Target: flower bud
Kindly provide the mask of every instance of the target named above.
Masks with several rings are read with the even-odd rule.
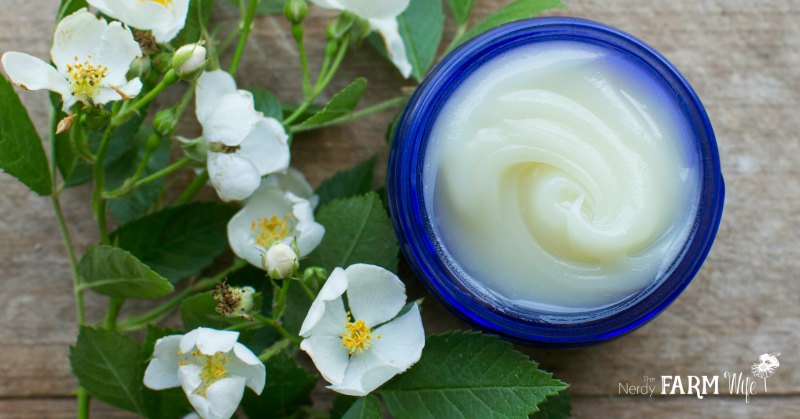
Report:
[[[250,314],[255,308],[255,301],[254,296],[256,293],[252,287],[232,287],[223,282],[218,284],[212,292],[212,296],[217,303],[216,308],[217,313],[227,317],[236,317],[250,319]]]
[[[287,0],[284,7],[284,14],[287,19],[294,24],[298,24],[302,22],[307,15],[308,11],[308,6],[305,0]]]
[[[147,73],[150,69],[151,65],[151,61],[149,56],[142,56],[134,59],[131,63],[128,71],[125,78],[129,80],[141,77]]]
[[[160,111],[155,114],[153,118],[153,125],[156,132],[165,136],[169,136],[175,129],[178,123],[178,119],[174,108],[169,108]]]
[[[199,44],[188,44],[179,48],[174,54],[172,58],[172,66],[178,76],[184,79],[191,80],[198,76],[204,68],[206,63],[206,48]]]
[[[262,262],[265,269],[270,277],[276,280],[288,278],[299,268],[298,258],[296,253],[291,246],[281,243],[276,243],[264,254]]]
[[[185,155],[196,162],[206,162],[208,150],[207,144],[204,138],[200,137],[193,139],[177,136],[176,138],[181,145]]]
[[[343,37],[351,28],[356,22],[358,18],[355,14],[348,12],[342,12],[339,16],[337,20],[328,26],[327,31],[327,36],[329,40],[339,39]]]

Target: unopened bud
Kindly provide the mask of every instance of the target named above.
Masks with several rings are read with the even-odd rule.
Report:
[[[250,314],[255,308],[255,298],[254,300],[255,290],[251,287],[232,287],[223,282],[218,284],[212,292],[212,296],[217,303],[216,308],[217,313],[227,317],[236,317],[240,318],[251,319]]]
[[[319,267],[309,267],[304,270],[302,278],[305,283],[316,286],[320,282],[324,281],[328,277],[328,273],[326,269]]]
[[[204,138],[200,137],[193,139],[177,136],[176,138],[181,145],[185,155],[191,159],[198,162],[206,162],[208,150],[207,144]]]
[[[295,251],[292,247],[283,243],[276,243],[264,254],[262,262],[265,269],[270,277],[276,280],[284,279],[289,277],[295,273],[299,268],[299,264],[297,255]]]
[[[351,28],[356,22],[359,18],[355,14],[348,12],[342,12],[339,16],[337,20],[328,26],[327,31],[327,36],[329,40],[339,39],[343,37]]]
[[[151,133],[148,137],[146,143],[146,149],[152,152],[159,148],[161,145],[161,136],[157,133]]]
[[[174,108],[170,108],[159,111],[153,116],[153,125],[156,132],[162,135],[167,136],[171,135],[177,126],[178,122],[178,119]]]
[[[172,66],[178,76],[184,79],[194,79],[201,73],[205,66],[206,62],[206,48],[199,44],[188,44],[179,48],[174,54],[172,58]]]
[[[151,61],[148,55],[142,57],[138,57],[133,60],[126,75],[126,79],[131,80],[135,78],[139,78],[146,74],[150,69],[151,65]]]
[[[284,7],[284,14],[287,19],[294,24],[298,24],[302,22],[307,15],[308,11],[308,6],[305,0],[287,0]]]

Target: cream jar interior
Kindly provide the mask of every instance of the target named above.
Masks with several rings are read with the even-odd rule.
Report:
[[[619,302],[659,279],[680,252],[695,219],[699,189],[699,163],[689,141],[690,129],[675,109],[674,98],[657,79],[627,55],[591,44],[572,41],[547,41],[514,48],[482,65],[464,80],[441,109],[428,140],[423,177],[425,205],[439,244],[479,288],[520,306],[556,312],[591,310]]]

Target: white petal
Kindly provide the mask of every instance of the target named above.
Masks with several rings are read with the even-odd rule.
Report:
[[[227,94],[236,92],[236,84],[232,76],[226,72],[221,70],[217,70],[203,73],[197,80],[195,95],[196,105],[196,115],[198,120],[202,121],[208,118],[211,113],[215,111],[222,97]]]
[[[36,90],[47,89],[58,93],[62,95],[70,95],[69,83],[65,77],[61,74],[52,66],[40,59],[24,53],[16,52],[5,52],[0,60],[5,70],[12,82],[27,90]]]
[[[210,181],[215,188],[220,198],[224,201],[237,201],[246,199],[258,188],[261,178],[255,166],[248,160],[240,157],[234,154],[226,154],[210,152],[209,151],[207,165]]]
[[[325,380],[335,385],[341,383],[347,368],[349,355],[347,349],[342,346],[342,341],[340,337],[326,336],[314,336],[304,339],[301,343],[300,348],[310,356],[316,367]]]
[[[324,302],[322,316],[307,330],[302,330],[301,336],[325,336],[336,337],[341,342],[341,335],[347,332],[346,326],[348,319],[345,309],[343,300],[341,296],[329,301],[319,300]]]
[[[348,287],[348,278],[343,269],[337,267],[330,275],[323,286],[312,304],[300,330],[300,336],[306,336],[319,323],[326,311],[326,302],[339,299]]]
[[[304,257],[311,253],[321,242],[325,232],[324,226],[316,222],[313,215],[313,210],[310,202],[289,192],[286,195],[288,200],[294,203],[292,212],[298,223],[295,229],[295,235],[300,253],[299,256]]]
[[[412,71],[412,67],[408,59],[404,42],[399,33],[398,24],[396,18],[387,18],[385,19],[370,19],[369,21],[372,28],[380,33],[384,41],[388,55],[391,60],[405,78],[409,77]]]
[[[354,264],[345,270],[349,283],[347,290],[348,302],[354,320],[363,320],[368,327],[373,327],[394,318],[406,303],[405,286],[396,275],[385,269],[377,266],[364,264]]]
[[[199,415],[197,413],[193,412],[182,417],[182,419],[201,419]]]
[[[403,372],[420,359],[425,342],[423,325],[418,306],[414,304],[408,312],[374,330],[372,344],[368,351],[374,352],[387,362]]]
[[[244,208],[232,217],[227,227],[228,240],[232,249],[237,256],[246,260],[254,266],[262,268],[261,254],[267,250],[259,247],[252,227],[252,223],[257,221],[261,217],[284,216],[292,210],[292,206],[281,191],[273,188],[266,187],[263,181],[261,185],[245,203]]]
[[[101,86],[98,95],[91,100],[95,104],[102,104],[123,99],[117,90],[110,87]],[[142,87],[141,80],[137,78],[117,88],[127,96],[132,98],[138,94]]]
[[[171,38],[165,39],[156,35],[156,31],[161,32],[175,25],[173,14],[170,10],[173,6],[166,7],[154,1],[105,0],[88,0],[88,3],[112,18],[117,19],[132,27],[142,30],[152,30],[154,35],[159,43],[168,42]]]
[[[182,335],[174,335],[158,339],[155,344],[153,357],[146,370],[144,376],[144,384],[149,388],[156,390],[160,390],[179,386],[178,370],[179,360],[178,356],[179,346]]]
[[[268,177],[267,182],[274,182],[275,186],[281,188],[283,191],[290,192],[295,195],[308,200],[314,209],[318,204],[319,198],[314,194],[314,190],[305,178],[302,172],[294,168],[288,168],[288,170],[284,173],[275,174]]]
[[[254,110],[253,97],[249,92],[239,90],[220,97],[213,110],[205,118],[199,120],[203,128],[203,137],[210,142],[219,142],[229,146],[239,146],[263,118],[262,114]]]
[[[206,419],[228,419],[233,416],[239,405],[242,399],[245,386],[245,379],[241,377],[231,377],[218,380],[209,387],[206,392],[209,414]]]
[[[257,394],[261,394],[264,388],[266,380],[266,372],[264,364],[258,358],[258,357],[245,346],[237,342],[234,347],[234,352],[235,356],[228,367],[230,375],[239,376],[246,378],[246,385],[252,389]]]
[[[106,21],[90,13],[85,8],[77,11],[61,20],[55,30],[53,45],[51,51],[51,58],[60,72],[66,75],[66,65],[74,63],[77,56],[79,62],[85,61],[94,51],[104,34],[107,27]]]
[[[244,140],[240,145],[240,149],[237,152],[238,155],[251,161],[256,166],[261,176],[266,175],[276,172],[285,170],[289,167],[290,154],[288,142],[288,136],[285,132],[283,127],[278,121],[273,118],[262,118],[262,120]]]
[[[410,0],[338,0],[339,4],[345,9],[363,18],[368,19],[396,18],[399,15],[408,7]]]
[[[339,0],[311,0],[312,2],[318,6],[325,8],[337,10],[342,10],[345,8],[341,5]]]
[[[351,356],[342,382],[328,387],[332,390],[343,394],[355,396],[363,396],[374,390],[400,372],[400,370],[389,364],[378,355],[370,350]]]
[[[201,373],[202,369],[198,366],[193,364],[188,364],[186,365],[180,365],[178,369],[178,375],[181,386],[183,390],[187,395],[191,395],[202,383]],[[196,410],[203,416],[203,411],[195,405]]]
[[[206,398],[193,393],[186,393],[190,403],[200,417],[204,419],[208,419],[211,418],[209,410],[209,404]]]
[[[159,43],[166,43],[170,41],[184,28],[189,8],[189,0],[173,0],[168,8],[170,13],[170,21],[164,25],[160,25],[152,30],[154,36]]]
[[[233,331],[227,331],[201,327],[197,329],[198,333],[196,337],[195,345],[204,355],[213,355],[219,352],[228,352],[232,350],[239,336],[239,332]]]
[[[143,56],[139,45],[134,39],[132,32],[128,28],[124,27],[118,22],[111,22],[106,29],[102,39],[94,42],[98,43],[92,60],[109,68],[103,81],[104,84],[111,84],[119,87],[127,82],[126,75],[132,61],[138,57]]]

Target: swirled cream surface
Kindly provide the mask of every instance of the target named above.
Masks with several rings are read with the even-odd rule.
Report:
[[[549,41],[517,47],[485,63],[464,80],[442,107],[427,142],[424,167],[425,203],[441,251],[448,253],[474,288],[524,307],[556,312],[592,310],[624,300],[662,277],[681,251],[694,221],[699,188],[697,153],[689,140],[690,130],[666,86],[641,63],[620,52],[577,41]]]

